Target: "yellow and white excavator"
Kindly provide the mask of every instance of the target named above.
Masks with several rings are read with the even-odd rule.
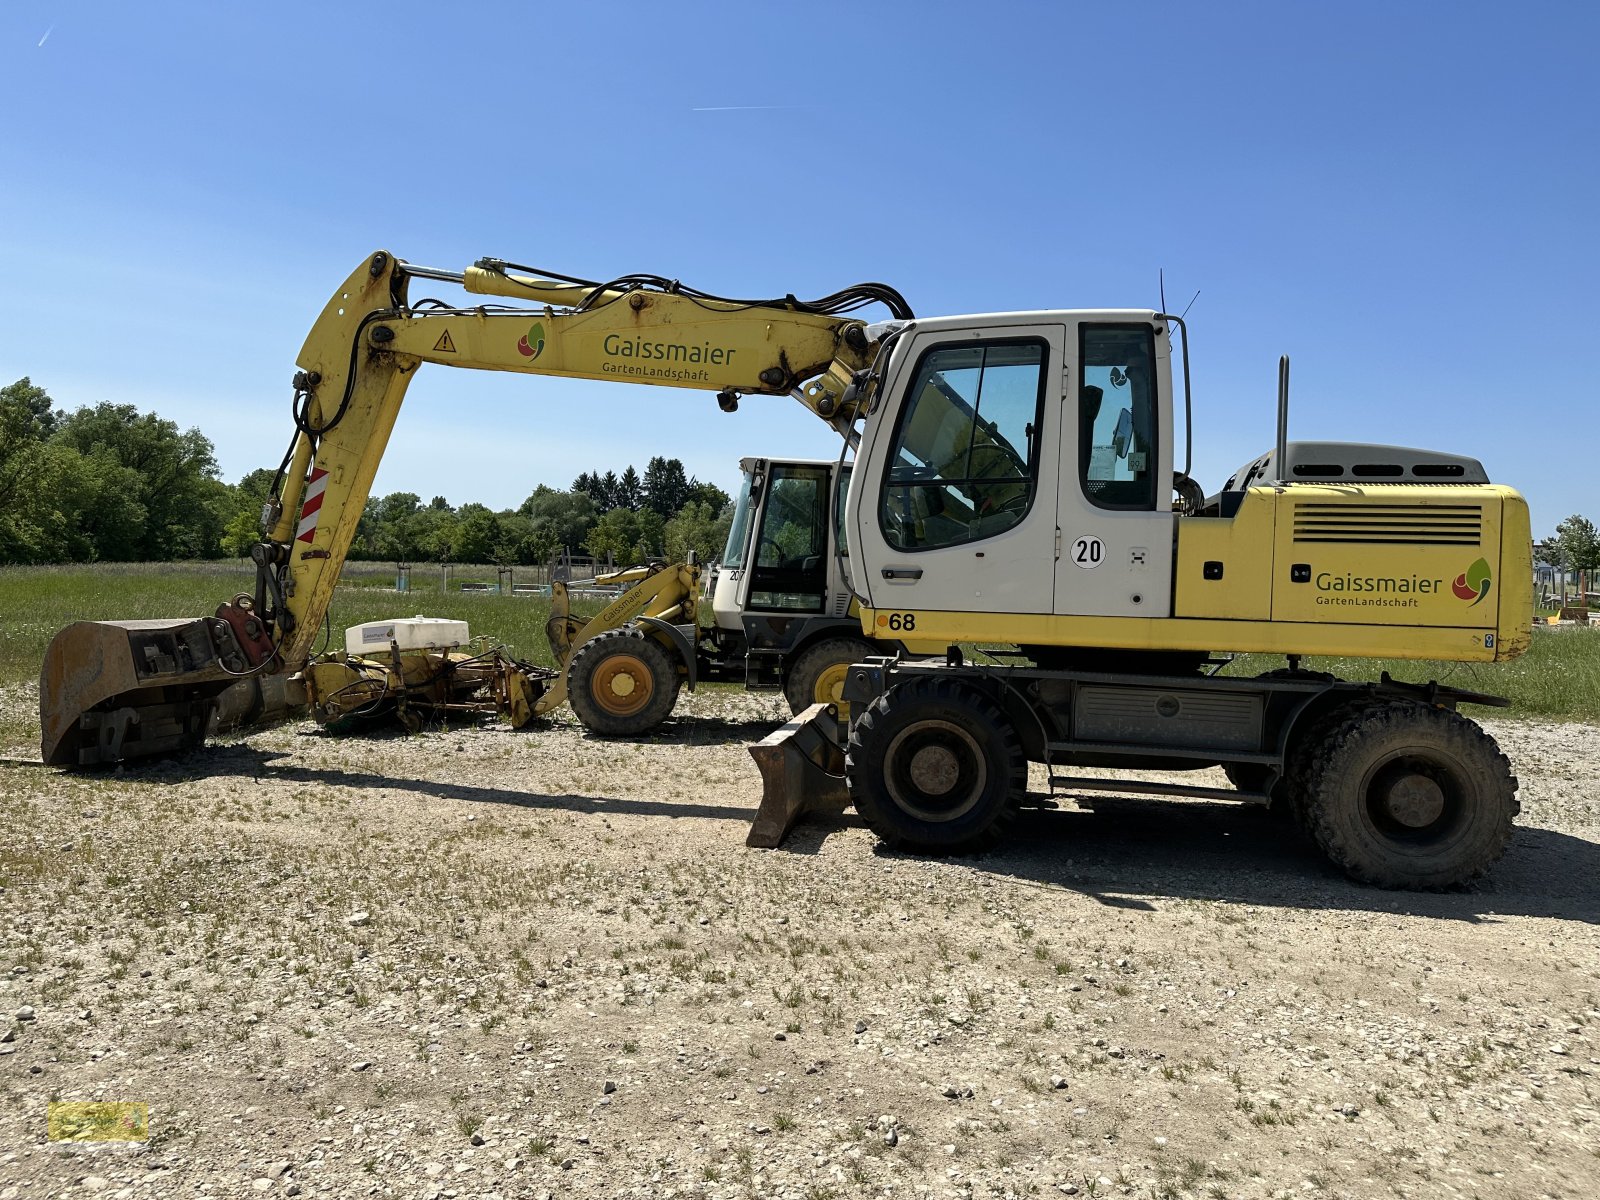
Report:
[[[1025,803],[1028,762],[1046,764],[1053,792],[1120,791],[1242,800],[1289,808],[1334,861],[1355,877],[1390,886],[1447,887],[1483,871],[1505,847],[1516,808],[1514,779],[1493,741],[1455,706],[1497,700],[1433,683],[1355,683],[1299,669],[1304,654],[1494,662],[1522,653],[1531,637],[1531,543],[1526,502],[1467,457],[1377,445],[1286,441],[1287,363],[1282,365],[1278,443],[1209,495],[1174,464],[1179,431],[1189,438],[1186,335],[1181,406],[1172,384],[1173,316],[1148,310],[1056,310],[917,319],[893,288],[862,284],[815,302],[725,300],[649,275],[593,283],[487,259],[461,273],[419,267],[377,252],[330,299],[300,352],[293,410],[296,430],[256,549],[256,590],[200,620],[82,623],[64,629],[48,651],[40,686],[45,761],[85,765],[198,745],[215,696],[243,675],[298,672],[307,660],[407,385],[422,363],[712,390],[727,411],[745,394],[794,395],[855,450],[842,516],[843,565],[864,637],[939,649],[940,658],[870,657],[844,671],[838,693],[851,707],[846,725],[817,704],[756,752],[768,784],[753,842],[773,843],[811,800],[840,798],[840,775],[859,814],[887,843],[939,853],[991,842]],[[1093,774],[1101,768],[1184,770],[1221,765],[1237,786],[1228,790]],[[1289,668],[1249,680],[1206,672],[1222,651],[1285,655]],[[419,279],[534,306],[460,305],[408,298]],[[669,619],[634,625],[618,640],[671,651],[682,630]],[[890,318],[871,327],[848,314],[876,301]],[[974,662],[973,645],[1016,647]]]

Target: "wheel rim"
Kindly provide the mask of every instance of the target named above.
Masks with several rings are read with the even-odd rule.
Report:
[[[639,657],[629,654],[616,654],[609,657],[597,667],[592,677],[591,694],[595,702],[611,716],[630,716],[640,711],[649,703],[653,690],[653,678],[646,663]]]
[[[849,720],[849,704],[842,699],[844,686],[851,663],[837,663],[829,666],[820,673],[813,687],[812,702],[835,704],[841,720]]]
[[[981,747],[970,733],[949,721],[931,720],[912,725],[894,737],[887,748],[885,780],[890,796],[901,809],[920,820],[949,823],[970,813],[979,803],[987,783],[988,765]]]
[[[1373,828],[1386,839],[1411,846],[1432,848],[1450,840],[1462,828],[1469,801],[1469,785],[1449,764],[1419,748],[1395,753],[1376,763],[1363,780],[1365,816]]]

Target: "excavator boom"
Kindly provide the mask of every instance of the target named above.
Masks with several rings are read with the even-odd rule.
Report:
[[[843,315],[867,303],[884,303],[897,318],[912,315],[902,298],[884,285],[862,284],[809,304],[792,298],[751,302],[714,297],[657,277],[632,276],[607,284],[542,276],[490,259],[460,273],[412,266],[381,250],[362,263],[329,299],[302,346],[294,381],[294,436],[263,518],[264,539],[251,550],[258,576],[254,593],[222,605],[212,617],[178,621],[74,624],[53,639],[41,675],[42,754],[48,764],[83,765],[167,752],[201,742],[213,698],[240,678],[300,672],[309,659],[407,388],[422,364],[714,391],[720,407],[731,412],[743,394],[791,395],[843,433],[856,418],[853,381],[875,351],[862,321]],[[451,305],[432,299],[412,303],[409,288],[418,280],[451,283],[477,295],[524,301],[524,305]]]

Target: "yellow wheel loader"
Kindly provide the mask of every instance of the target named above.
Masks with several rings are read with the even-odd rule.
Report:
[[[420,267],[375,253],[332,296],[300,351],[293,406],[295,429],[255,551],[256,595],[200,620],[78,624],[57,635],[41,675],[43,755],[51,764],[93,764],[199,744],[215,696],[238,678],[303,670],[407,385],[423,363],[710,390],[727,411],[745,394],[792,395],[839,432],[854,454],[835,553],[864,638],[940,654],[934,659],[873,655],[834,675],[849,716],[820,703],[756,748],[767,787],[751,842],[772,845],[805,809],[850,802],[885,842],[935,854],[989,845],[1027,802],[1027,763],[1046,765],[1052,790],[1070,795],[1114,790],[1288,806],[1335,863],[1357,878],[1388,886],[1449,887],[1486,869],[1509,840],[1517,785],[1502,754],[1456,706],[1498,700],[1433,683],[1353,683],[1299,669],[1304,654],[1494,662],[1519,655],[1531,640],[1531,542],[1526,502],[1465,457],[1377,445],[1288,442],[1286,362],[1281,369],[1278,444],[1210,494],[1189,476],[1190,391],[1185,333],[1182,404],[1173,389],[1174,316],[1150,310],[1053,310],[917,319],[893,288],[861,284],[815,302],[727,300],[652,275],[588,282],[488,259],[461,273]],[[655,655],[639,645],[613,647],[628,661],[593,668],[624,710]],[[1100,775],[1104,768],[1165,771],[1223,766],[1237,785],[1227,789]],[[1289,668],[1247,680],[1209,673],[1219,652],[1283,655]],[[419,280],[525,303],[464,305],[409,298]],[[666,618],[637,632],[667,648],[678,625]],[[847,314],[880,303],[890,319],[870,326]],[[973,644],[1016,648],[992,661],[973,661]]]
[[[546,632],[557,670],[517,662],[495,647],[471,653],[453,646],[411,646],[388,642],[317,656],[303,670],[315,718],[335,727],[359,718],[394,718],[414,728],[421,712],[491,714],[517,729],[566,700],[587,729],[602,736],[640,736],[670,716],[681,688],[707,681],[735,682],[753,690],[782,690],[794,715],[821,701],[848,715],[842,684],[850,665],[877,655],[940,654],[944,648],[896,638],[865,637],[844,571],[843,510],[851,463],[825,460],[742,458],[742,479],[726,549],[704,579],[698,562],[650,564],[597,575],[591,582],[600,587],[624,586],[627,590],[588,620],[573,615],[566,582],[553,582]],[[377,623],[369,633],[382,634],[403,622]],[[708,598],[710,623],[698,620]]]

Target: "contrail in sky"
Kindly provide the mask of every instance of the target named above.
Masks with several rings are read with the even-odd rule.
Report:
[[[757,106],[729,106],[695,107],[689,111],[696,112],[750,111],[785,109],[796,109],[814,107],[810,105],[761,105]]]
[[[52,32],[53,32],[54,27],[53,25],[48,28],[37,44],[37,47],[42,47]]]

